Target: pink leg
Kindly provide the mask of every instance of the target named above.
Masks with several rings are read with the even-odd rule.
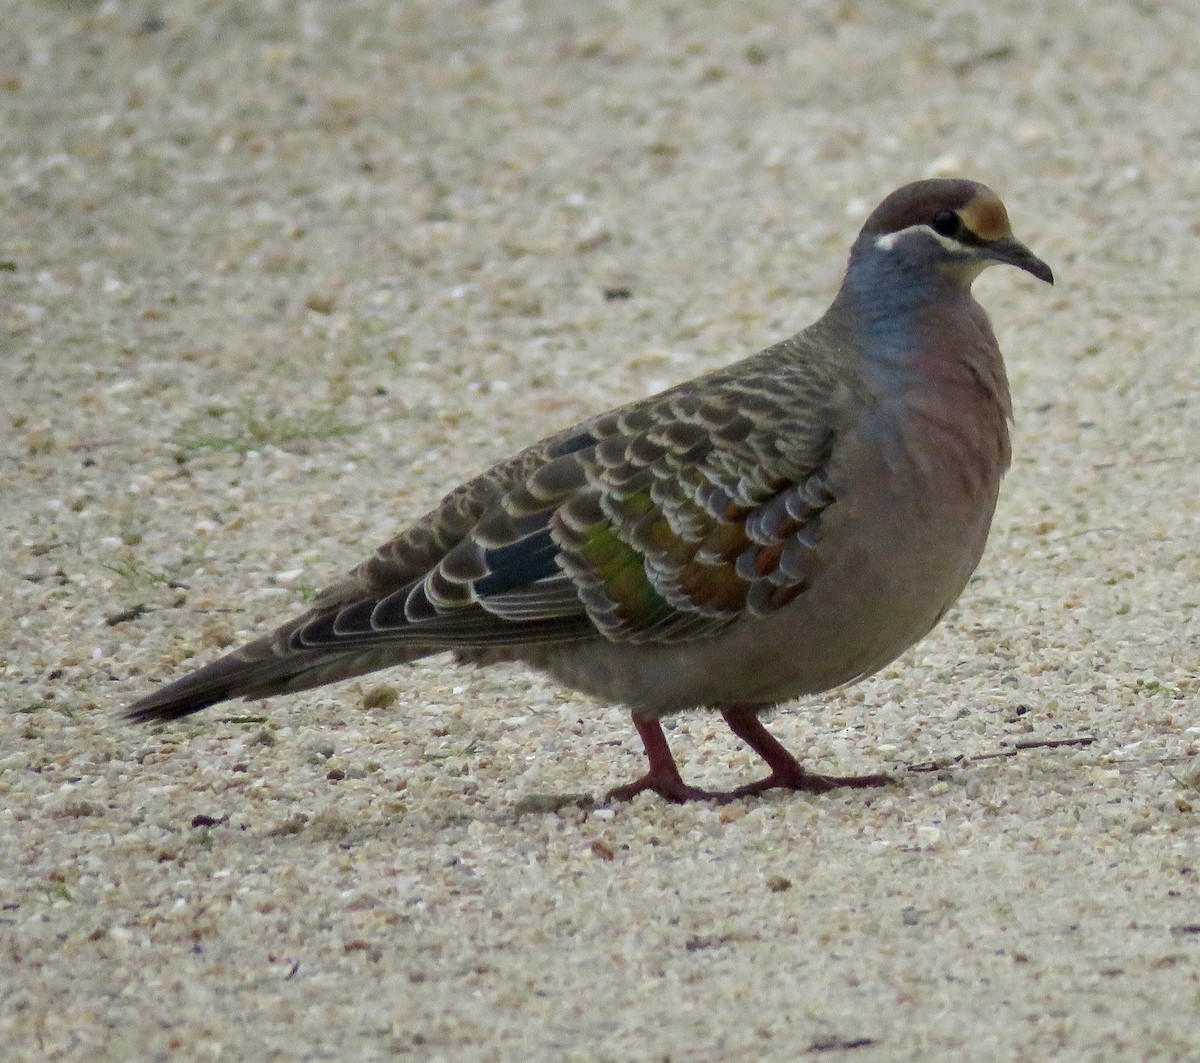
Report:
[[[706,791],[686,785],[683,781],[659,722],[655,719],[641,721],[635,717],[634,724],[642,740],[650,764],[646,774],[632,783],[611,789],[606,796],[605,803],[628,800],[640,793],[650,790],[667,800],[678,803],[694,800],[706,800],[719,796]]]
[[[888,785],[894,780],[883,774],[856,776],[827,776],[805,771],[795,758],[763,725],[755,708],[750,706],[736,706],[722,711],[722,716],[736,736],[744,741],[767,762],[772,772],[767,777],[734,790],[725,799],[731,799],[758,794],[773,788],[785,788],[815,793],[823,793],[838,787],[868,788]]]

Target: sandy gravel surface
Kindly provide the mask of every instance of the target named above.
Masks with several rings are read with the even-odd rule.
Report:
[[[0,1039],[5,1060],[543,1060],[702,1063],[730,1060],[1170,1060],[1200,1057],[1199,463],[1200,31],[1192,4],[961,2],[371,2],[102,4],[6,0],[0,37],[0,530]],[[781,710],[772,729],[820,771],[896,771],[894,790],[677,808],[648,797],[612,810],[536,811],[539,795],[598,794],[642,769],[641,750],[626,717],[524,671],[457,671],[441,661],[308,695],[219,709],[167,729],[133,729],[113,713],[155,682],[284,617],[465,476],[552,428],[742,356],[811,322],[835,289],[850,241],[870,205],[904,180],[949,171],[985,180],[1006,198],[1018,233],[1057,270],[1056,289],[998,269],[978,283],[1007,355],[1018,413],[1014,463],[980,573],[942,628],[894,666],[859,687]],[[671,738],[689,780],[728,787],[759,768],[714,718],[676,719]]]

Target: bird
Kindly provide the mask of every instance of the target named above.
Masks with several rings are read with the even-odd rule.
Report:
[[[826,312],[812,326],[747,358],[558,431],[448,492],[438,505],[321,593],[301,615],[129,705],[124,715],[140,722],[174,720],[232,698],[254,699],[300,691],[452,650],[458,663],[524,662],[586,696],[627,707],[648,759],[645,774],[605,795],[613,803],[650,791],[669,801],[732,800],[778,788],[812,793],[887,785],[887,774],[837,776],[808,771],[766,728],[760,716],[785,702],[851,684],[885,667],[928,633],[956,601],[982,557],[1003,476],[1009,467],[1012,409],[1005,365],[987,314],[970,289],[986,266],[1005,263],[1053,285],[1053,270],[1013,236],[1006,208],[989,187],[960,177],[909,182],[883,199],[853,241],[841,286]],[[663,717],[692,708],[712,710],[767,764],[768,775],[729,791],[705,790],[685,783],[662,730]]]

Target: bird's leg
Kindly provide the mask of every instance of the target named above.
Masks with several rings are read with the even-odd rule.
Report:
[[[837,787],[869,788],[889,785],[893,780],[883,773],[858,776],[827,776],[806,771],[795,758],[765,727],[759,719],[757,709],[752,706],[736,706],[722,710],[722,716],[736,736],[744,741],[767,762],[772,771],[767,777],[736,789],[729,794],[729,799],[758,794],[773,788],[785,788],[821,794]]]
[[[681,803],[693,800],[707,800],[717,796],[704,790],[686,785],[683,781],[658,719],[641,720],[635,717],[634,724],[643,743],[649,762],[649,769],[646,774],[632,783],[611,789],[606,796],[605,803],[628,800],[640,793],[649,790],[672,802]]]

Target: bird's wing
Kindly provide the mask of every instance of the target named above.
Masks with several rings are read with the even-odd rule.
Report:
[[[450,494],[441,505],[316,600],[312,611],[276,632],[275,650],[344,649],[387,642],[446,648],[515,646],[603,636],[613,641],[673,641],[706,637],[745,615],[765,615],[791,601],[809,585],[823,511],[834,501],[827,468],[838,433],[838,376],[799,358],[793,340],[733,367],[584,423],[534,446]],[[780,358],[791,355],[788,372],[780,372]]]
[[[264,697],[360,675],[443,649],[472,650],[605,638],[620,642],[669,642],[707,637],[743,617],[769,614],[804,592],[814,571],[824,512],[836,502],[830,476],[848,402],[845,377],[807,351],[800,336],[737,365],[589,421],[541,442],[452,492],[438,507],[321,595],[305,614],[133,703],[125,714],[139,720],[178,718],[231,697]]]

